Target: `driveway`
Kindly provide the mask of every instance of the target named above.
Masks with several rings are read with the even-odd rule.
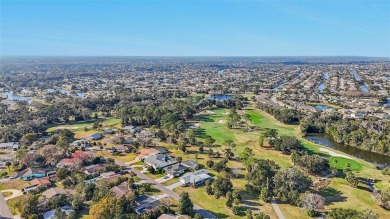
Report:
[[[168,186],[166,186],[167,189],[172,190],[178,187],[183,185],[183,183],[179,181],[180,182],[177,182]]]
[[[6,192],[10,192],[13,194],[10,196],[5,198],[6,201],[12,199],[23,195],[23,192],[20,190],[12,189],[8,189],[10,190],[4,190],[0,191],[3,193]]]
[[[160,190],[162,192],[172,197],[173,199],[178,200],[180,199],[180,196],[176,193],[171,190],[168,189],[168,188],[152,179],[140,171],[130,167],[124,163],[118,160],[114,160],[117,165],[123,166],[137,174],[138,177],[150,183],[156,188]],[[213,219],[217,217],[197,205],[194,204],[194,210],[195,212],[200,214],[203,218],[210,219],[208,218]]]
[[[168,177],[164,176],[164,177],[159,178],[155,180],[156,182],[161,183],[162,183],[169,180],[173,178],[174,177]]]

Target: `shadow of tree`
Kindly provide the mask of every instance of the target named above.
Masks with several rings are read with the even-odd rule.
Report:
[[[343,193],[335,189],[330,187],[325,187],[327,188],[324,188],[319,191],[320,195],[324,196],[327,204],[331,204],[335,202],[342,202],[346,201],[346,197],[341,194]]]

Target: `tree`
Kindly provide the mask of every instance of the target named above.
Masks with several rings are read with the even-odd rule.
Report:
[[[327,218],[332,219],[344,219],[357,218],[359,216],[359,212],[357,210],[346,208],[334,208],[336,209],[332,209],[332,211],[328,214]]]
[[[12,164],[12,163],[8,161],[4,164],[7,166],[8,170],[9,171],[10,171],[10,167]]]
[[[240,212],[240,207],[236,205],[235,205],[232,207],[232,211],[234,215],[238,215]]]
[[[63,211],[62,211],[60,207],[57,207],[55,211],[54,218],[57,219],[66,219],[67,217],[66,213]]]
[[[352,172],[353,171],[347,171],[346,174],[346,178],[347,182],[351,185],[350,186],[354,187],[358,187],[357,186],[359,182],[358,180]]]
[[[278,134],[278,130],[276,129],[269,129],[267,128],[264,133],[265,134],[263,134],[265,138],[276,138]]]
[[[248,147],[245,147],[243,151],[239,156],[240,159],[244,161],[249,160],[253,155],[252,149]]]
[[[325,198],[320,195],[311,193],[306,193],[303,197],[302,202],[302,204],[301,202],[303,208],[306,209],[308,215],[312,217],[316,216],[318,215],[318,211],[324,209],[325,203]]]
[[[311,179],[296,168],[288,168],[283,170],[282,170],[277,173],[274,178],[274,195],[279,199],[283,201],[288,202],[295,205],[299,205],[299,194],[308,190],[312,183]]]
[[[294,136],[280,136],[279,138],[271,139],[269,142],[270,146],[279,151],[281,151],[284,153],[290,153],[294,150],[301,151],[303,148],[303,146],[301,142]]]
[[[259,137],[259,143],[260,147],[263,147],[264,145],[264,135],[262,132]]]
[[[390,210],[390,189],[389,187],[386,189],[382,189],[380,193],[380,205],[384,208],[388,210]]]
[[[255,215],[254,218],[255,219],[270,219],[270,217],[264,213],[263,212],[259,212],[261,213]]]
[[[177,158],[176,156],[176,161],[179,163],[183,162],[182,161],[182,157],[178,156]]]
[[[230,179],[219,176],[214,180],[212,185],[213,187],[213,192],[216,193],[217,193],[222,196],[225,196],[227,192],[231,191],[233,187],[233,185]]]
[[[36,134],[34,133],[28,133],[24,135],[23,136],[21,139],[21,143],[25,145],[28,145],[33,143],[33,142],[36,138]]]
[[[16,207],[17,207],[19,212],[20,212],[22,218],[28,218],[28,216],[34,214],[39,214],[38,209],[37,207],[39,203],[38,201],[39,197],[38,195],[26,195],[28,196],[23,196],[22,200],[18,202]]]
[[[246,113],[242,115],[242,117],[245,121],[246,123],[246,127],[248,130],[249,125],[248,124],[248,120],[250,120],[250,118],[249,114]]]
[[[178,213],[181,214],[188,215],[192,215],[193,213],[193,204],[187,192],[184,192],[180,194],[180,197],[178,207]]]
[[[92,206],[89,211],[89,214],[92,219],[99,219],[116,218],[120,218],[123,212],[123,201],[120,199],[116,199],[116,198],[109,195],[108,195],[99,200],[96,204],[92,205]]]
[[[56,171],[56,176],[58,180],[62,180],[66,178],[70,173],[70,171],[66,168],[60,168],[60,169]]]
[[[210,147],[215,143],[215,139],[211,138],[213,137],[209,137],[205,139],[205,143],[203,143],[207,146],[205,147]]]
[[[247,209],[245,213],[247,218],[248,219],[253,219],[252,211],[249,209]]]
[[[273,179],[276,173],[279,171],[280,167],[275,162],[271,160],[266,160],[260,159],[248,166],[248,173],[246,177],[247,182],[246,187],[248,190],[256,194],[260,193],[263,187],[268,186],[271,191],[272,191],[273,187]]]

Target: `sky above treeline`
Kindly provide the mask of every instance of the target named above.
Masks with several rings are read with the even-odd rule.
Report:
[[[284,0],[127,0],[21,0],[0,0],[0,56],[22,56],[26,55],[49,56],[359,56],[390,57],[390,0],[310,0],[304,1]]]

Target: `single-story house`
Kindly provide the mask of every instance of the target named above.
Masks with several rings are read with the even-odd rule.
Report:
[[[110,190],[113,194],[115,198],[121,198],[127,194],[130,190],[128,186],[128,183],[127,182],[123,182],[117,186],[112,187]]]
[[[82,140],[77,140],[71,143],[71,145],[75,147],[80,147],[78,146],[86,148],[90,146],[90,143],[86,140],[80,139]]]
[[[53,219],[57,218],[55,216],[56,209],[53,209],[49,211],[43,213],[43,218],[46,219]],[[66,215],[68,215],[72,212],[74,212],[74,211],[71,206],[67,205],[61,207],[60,208],[63,213],[64,211]]]
[[[43,196],[49,199],[55,196],[62,194],[66,194],[69,192],[65,190],[65,189],[57,187],[53,187],[55,188],[50,188],[42,193],[42,197]]]
[[[106,128],[103,132],[103,134],[114,134],[117,132],[115,130]]]
[[[19,172],[18,173],[19,178],[20,178],[26,181],[29,180],[37,178],[41,178],[45,176],[46,176],[46,171],[42,169],[38,168],[28,168],[24,170]]]
[[[152,132],[147,130],[143,130],[141,131],[136,135],[138,139],[139,138],[151,138],[155,137],[155,133]]]
[[[184,185],[188,185],[195,186],[195,187],[204,183],[208,180],[212,180],[212,177],[208,174],[207,170],[204,169],[193,172],[191,172],[184,174],[181,178],[180,176],[179,181],[183,183]]]
[[[88,175],[96,175],[100,173],[100,170],[101,172],[104,168],[104,165],[96,164],[95,165],[91,165],[87,166],[84,167],[84,173]]]
[[[177,163],[175,164],[164,168],[165,172],[165,174],[171,177],[177,177],[183,174],[187,168],[181,164],[179,163]]]
[[[124,132],[133,134],[136,133],[140,132],[142,129],[142,127],[137,127],[133,126],[129,125],[131,126],[124,126],[122,129]]]
[[[178,162],[174,159],[168,157],[168,156],[161,154],[157,154],[148,157],[144,159],[144,163],[150,166],[151,166],[156,169],[163,168],[177,163]]]
[[[160,201],[153,198],[147,195],[142,195],[135,199],[135,201],[138,206],[135,210],[138,215],[142,214],[143,213],[156,207],[161,205],[161,203]]]
[[[29,184],[33,186],[41,187],[45,187],[49,188],[51,185],[51,181],[46,177],[42,178],[37,178],[30,181]]]
[[[111,148],[107,148],[107,150],[111,150],[113,152],[130,152],[134,147],[130,145],[116,145]]]
[[[186,215],[179,215],[167,214],[163,214],[161,215],[156,219],[188,219],[190,218]]]
[[[102,134],[98,133],[95,133],[91,135],[86,138],[88,140],[99,140],[103,139],[104,136]]]
[[[117,174],[115,172],[111,171],[107,172],[105,172],[100,174],[101,177],[107,179],[105,178],[110,178],[116,176]]]
[[[0,143],[0,149],[11,149],[16,150],[20,147],[20,143],[18,142],[8,142],[4,143]]]
[[[92,159],[93,155],[92,153],[85,151],[77,151],[75,152],[74,152],[71,158],[65,158],[59,161],[56,166],[58,168],[67,167],[71,166],[80,165],[83,161],[87,161],[91,159]]]
[[[192,160],[185,160],[187,161],[183,161],[181,164],[187,168],[192,171],[195,171],[198,167],[199,166],[197,162]]]
[[[150,156],[155,155],[160,153],[159,150],[158,150],[154,148],[142,148],[138,153],[136,157],[137,160],[142,160]]]

